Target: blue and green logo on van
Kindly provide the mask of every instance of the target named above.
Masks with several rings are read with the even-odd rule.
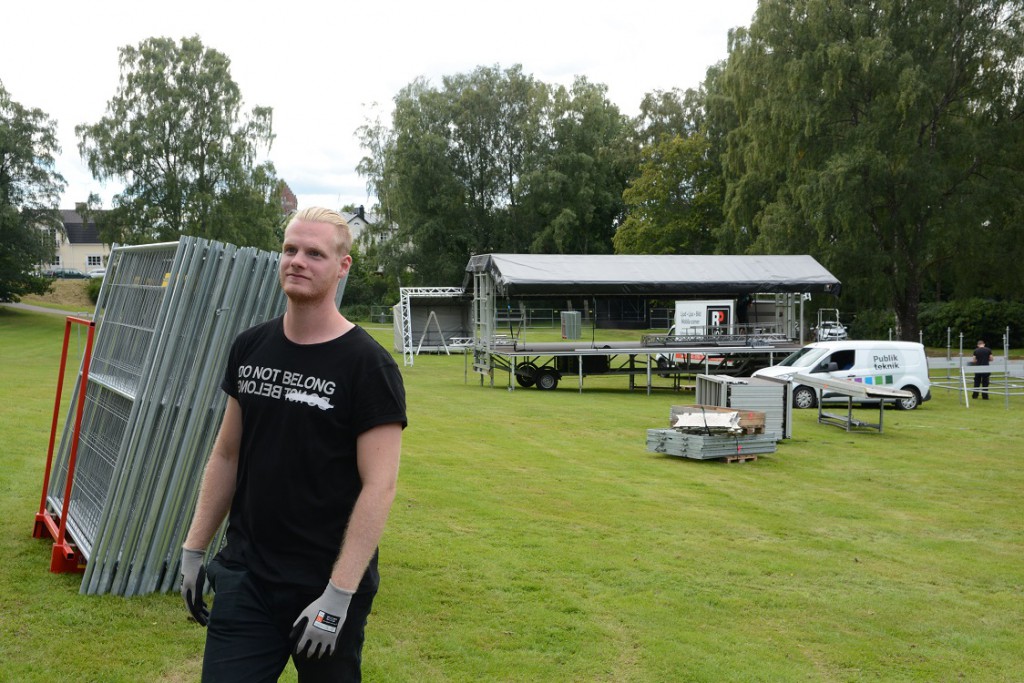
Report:
[[[894,380],[892,375],[876,375],[874,376],[867,376],[854,378],[855,382],[871,385],[876,385],[893,384]]]

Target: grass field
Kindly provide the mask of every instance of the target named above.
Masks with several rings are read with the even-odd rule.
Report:
[[[645,452],[645,429],[666,426],[670,404],[692,402],[692,393],[626,391],[626,377],[588,379],[582,395],[569,380],[553,392],[485,387],[471,373],[467,383],[463,356],[420,356],[404,372],[410,405],[399,493],[381,548],[382,589],[368,628],[364,670],[366,681],[1021,681],[1024,667],[1024,399],[959,405],[955,395],[940,393],[917,412],[886,411],[884,433],[851,433],[816,423],[816,411],[797,411],[793,435],[775,454],[744,465],[681,460]],[[189,621],[177,594],[129,598],[80,596],[78,576],[49,574],[50,543],[30,537],[38,505],[63,328],[62,317],[0,308],[0,563],[0,681],[197,681],[204,631]],[[390,348],[390,329],[374,332]]]

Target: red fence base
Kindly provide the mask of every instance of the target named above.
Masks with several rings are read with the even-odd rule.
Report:
[[[55,573],[83,573],[86,567],[86,560],[74,544],[68,543],[66,539],[59,540],[59,524],[55,517],[44,513],[37,513],[33,533],[34,538],[55,538],[51,554],[50,572]]]
[[[39,509],[35,516],[33,531],[33,537],[55,539],[51,557],[50,571],[56,573],[84,572],[86,561],[75,545],[68,541],[66,527],[82,420],[95,325],[93,321],[67,316],[64,339],[51,426],[51,430]],[[87,344],[83,358],[81,380],[68,465],[67,477],[61,515],[51,515],[47,510],[47,498],[61,402],[61,397],[66,367],[70,333],[72,324],[80,324],[88,326]]]

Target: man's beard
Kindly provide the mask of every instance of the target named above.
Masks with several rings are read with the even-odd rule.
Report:
[[[313,289],[307,285],[313,282],[309,280],[304,281],[304,285],[292,290],[286,287],[287,282],[287,278],[286,274],[281,274],[279,278],[282,289],[288,299],[300,304],[306,304],[317,303],[329,297],[331,292],[331,283],[327,282],[317,283]]]

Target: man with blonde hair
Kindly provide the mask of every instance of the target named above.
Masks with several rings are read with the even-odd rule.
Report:
[[[315,223],[324,223],[335,226],[337,235],[339,253],[347,256],[351,250],[352,239],[350,227],[342,215],[335,211],[321,207],[310,207],[296,212],[290,219],[289,224],[299,221],[303,221]]]
[[[292,217],[285,231],[278,277],[288,302],[284,315],[244,331],[233,341],[222,387],[229,396],[221,426],[207,464],[194,517],[183,547],[181,594],[194,619],[208,628],[203,667],[203,681],[275,681],[291,656],[301,681],[361,681],[361,656],[365,624],[378,587],[377,548],[395,494],[403,428],[407,425],[403,380],[394,359],[366,331],[347,320],[334,305],[338,285],[351,268],[351,234],[341,214],[324,208],[307,208]],[[228,522],[226,546],[204,566],[205,551],[226,515]],[[216,594],[210,611],[202,600],[207,572]]]

